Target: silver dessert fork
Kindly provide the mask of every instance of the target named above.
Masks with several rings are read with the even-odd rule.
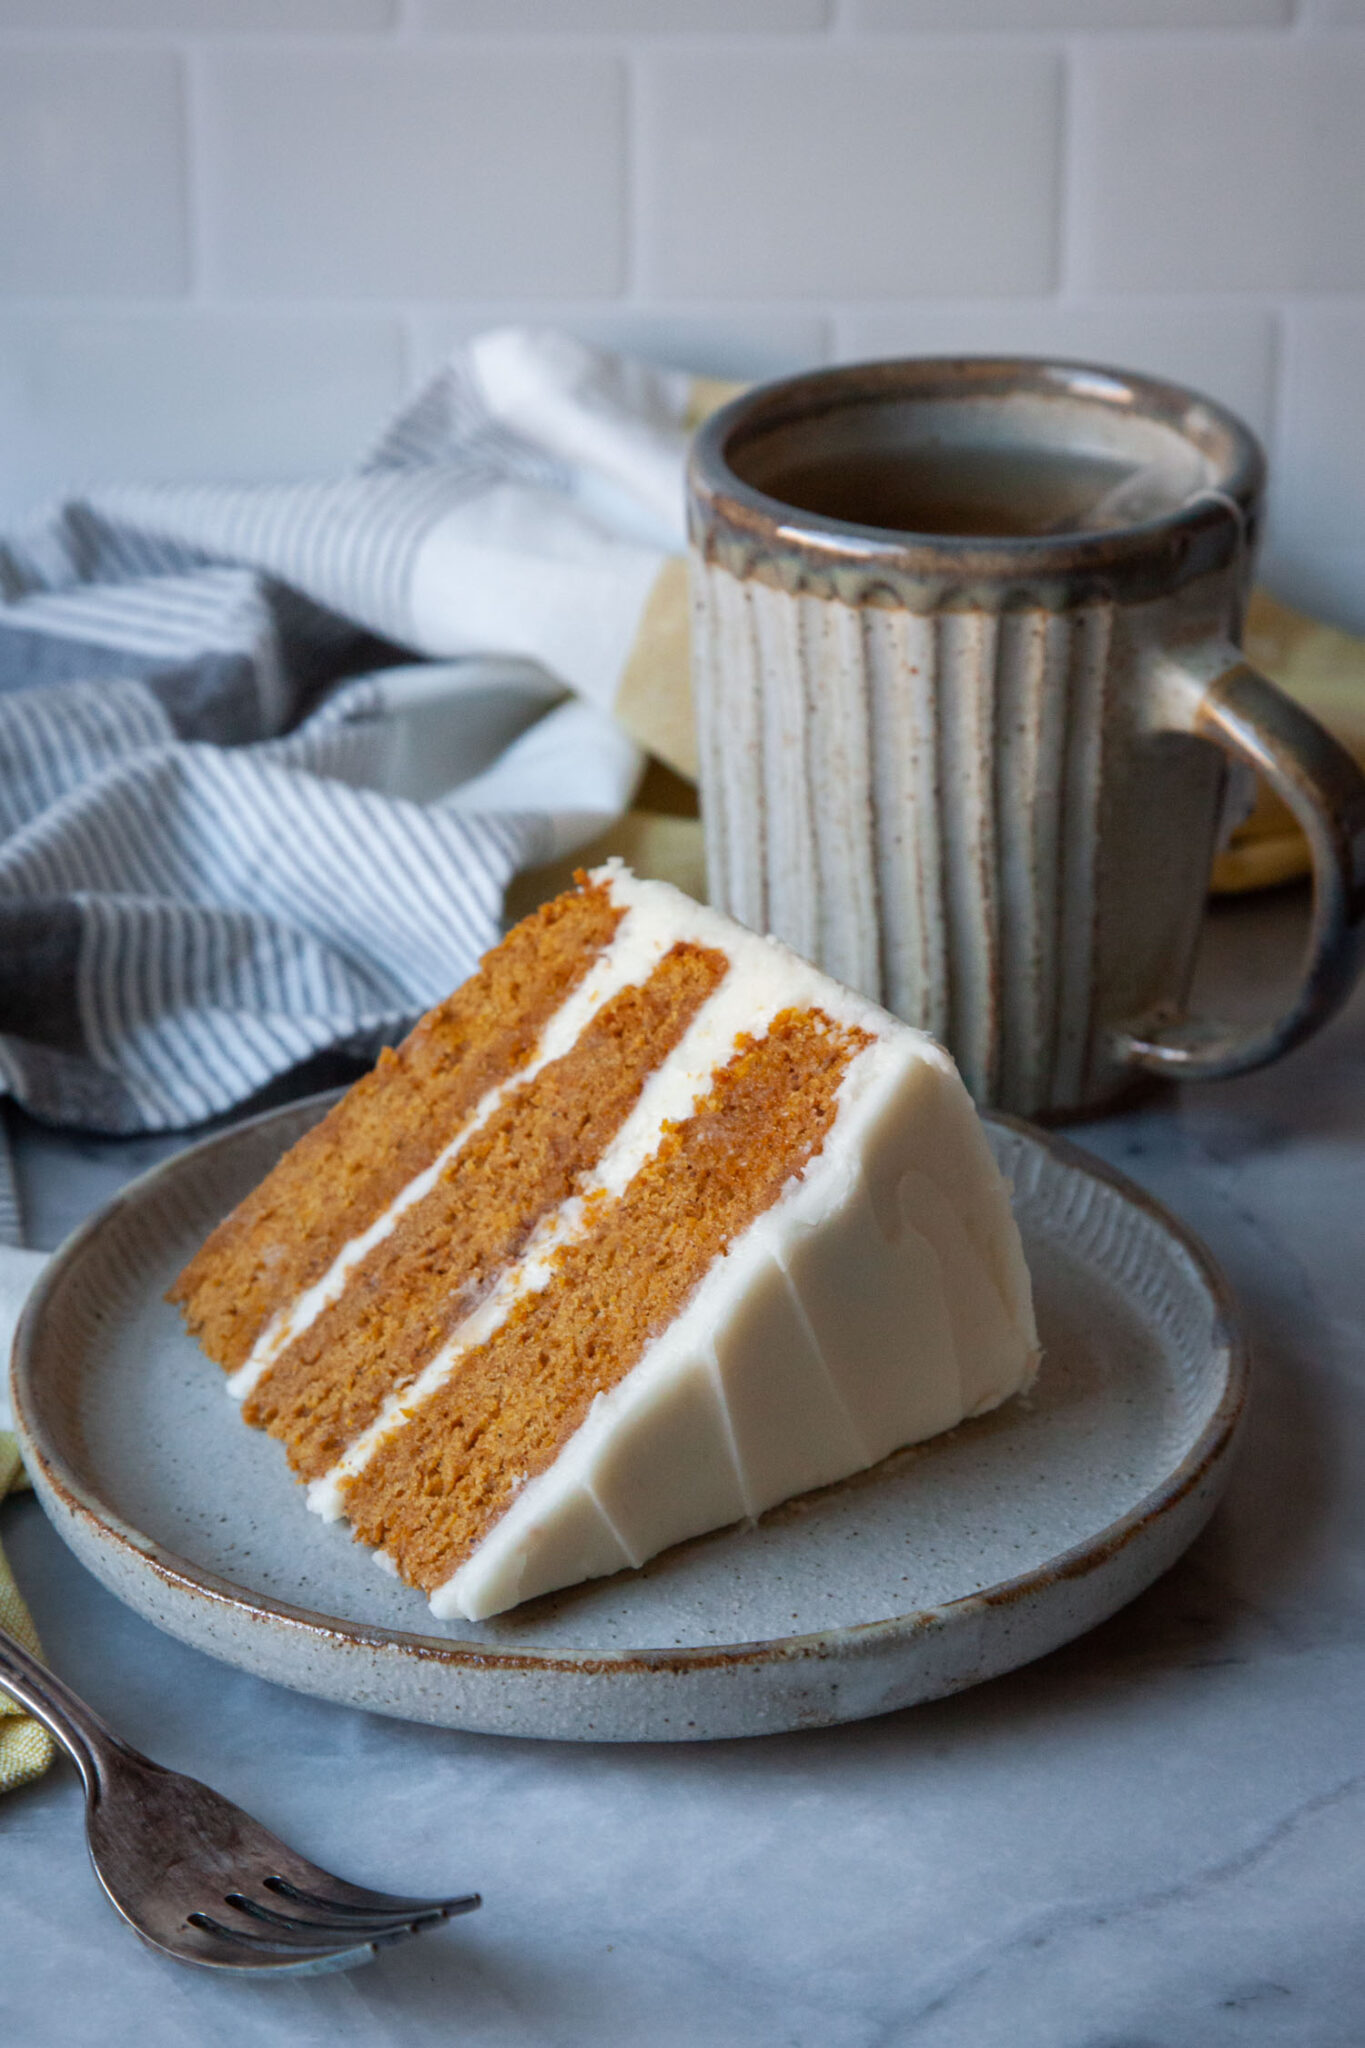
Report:
[[[195,1779],[164,1769],[122,1741],[65,1685],[0,1628],[0,1686],[50,1729],[78,1766],[85,1788],[87,1838],[95,1873],[113,1906],[146,1944],[179,1961],[238,1973],[299,1974],[354,1967],[391,1943],[479,1906],[479,1894],[436,1900],[395,1896],[353,1886],[300,1857],[234,1804]]]

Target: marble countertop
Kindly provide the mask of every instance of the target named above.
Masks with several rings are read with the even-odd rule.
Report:
[[[1360,2048],[1365,2016],[1365,991],[1314,1044],[1262,1075],[1170,1093],[1069,1134],[1133,1176],[1202,1234],[1234,1285],[1253,1339],[1253,1410],[1227,1500],[1191,1552],[1165,1579],[1103,1628],[1033,1666],[949,1701],[823,1732],[690,1747],[558,1745],[454,1734],[336,1708],[244,1676],[162,1636],[107,1595],[70,1557],[30,1499],[6,1504],[2,1537],[56,1667],[128,1736],[167,1763],[206,1776],[308,1854],[361,1881],[416,1893],[481,1888],[485,1910],[347,1975],[271,1986],[217,1982],[144,1953],[104,1906],[84,1856],[78,1787],[69,1767],[0,1802],[0,2038],[8,2048],[464,2042],[674,2048],[735,2043],[767,2048],[1240,2048],[1272,2042]],[[119,1184],[179,1141],[89,1141],[14,1122],[31,1242],[49,1246]],[[1292,890],[1219,914],[1207,970],[1225,1008],[1264,1006],[1300,932],[1304,908]]]

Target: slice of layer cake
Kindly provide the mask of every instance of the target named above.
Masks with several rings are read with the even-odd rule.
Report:
[[[534,1595],[641,1563],[675,1541],[748,1518],[991,1408],[1030,1383],[1038,1356],[1028,1277],[1004,1186],[965,1088],[942,1048],[769,941],[612,862],[524,922],[306,1135],[212,1235],[171,1291],[205,1350],[228,1370],[246,1420],[279,1437],[316,1510],[351,1527],[443,1617],[485,1618]]]

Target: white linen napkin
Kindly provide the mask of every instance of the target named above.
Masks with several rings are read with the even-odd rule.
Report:
[[[0,1245],[0,1422],[0,1501],[26,1484],[9,1406],[8,1365],[14,1332],[29,1291],[46,1262],[46,1254]],[[49,1767],[54,1751],[52,1739],[41,1725],[0,1692],[0,1794],[40,1776]],[[0,1624],[34,1653],[41,1656],[41,1647],[31,1619],[0,1548]]]
[[[9,1389],[9,1366],[14,1336],[23,1307],[38,1275],[47,1264],[48,1254],[13,1246],[0,1245],[0,1362],[0,1436],[14,1429]]]

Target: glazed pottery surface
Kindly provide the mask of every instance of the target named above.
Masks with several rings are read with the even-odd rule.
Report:
[[[714,416],[695,441],[690,472],[695,681],[710,897],[735,918],[780,939],[949,1046],[978,1102],[1027,1115],[1073,1115],[1116,1098],[1142,1068],[1192,1077],[1240,1072],[1288,1050],[1339,1006],[1358,971],[1365,904],[1365,780],[1319,726],[1243,662],[1236,646],[1258,537],[1266,469],[1256,438],[1225,410],[1181,388],[1091,366],[990,359],[921,360],[826,370],[747,393]],[[1302,987],[1288,1013],[1266,1029],[1243,1033],[1184,1016],[1211,864],[1225,810],[1228,756],[1269,776],[1310,834],[1317,870],[1316,920]]]
[[[686,1740],[762,1733],[852,1720],[953,1692],[1039,1656],[1110,1614],[1168,1567],[1202,1527],[1222,1489],[1244,1402],[1244,1345],[1221,1282],[1185,1231],[1138,1190],[1060,1141],[1002,1119],[987,1120],[992,1145],[1011,1186],[1036,1290],[1045,1361],[1034,1393],[839,1485],[792,1501],[758,1521],[675,1547],[644,1567],[529,1603],[485,1624],[435,1622],[422,1597],[381,1572],[343,1528],[311,1517],[276,1442],[243,1424],[219,1373],[188,1337],[164,1290],[204,1235],[335,1098],[280,1109],[200,1143],[129,1185],[71,1238],[38,1282],[16,1340],[13,1389],[26,1462],[49,1517],[92,1572],[144,1616],[210,1653],[280,1683],[379,1712],[475,1730],[576,1740]]]

